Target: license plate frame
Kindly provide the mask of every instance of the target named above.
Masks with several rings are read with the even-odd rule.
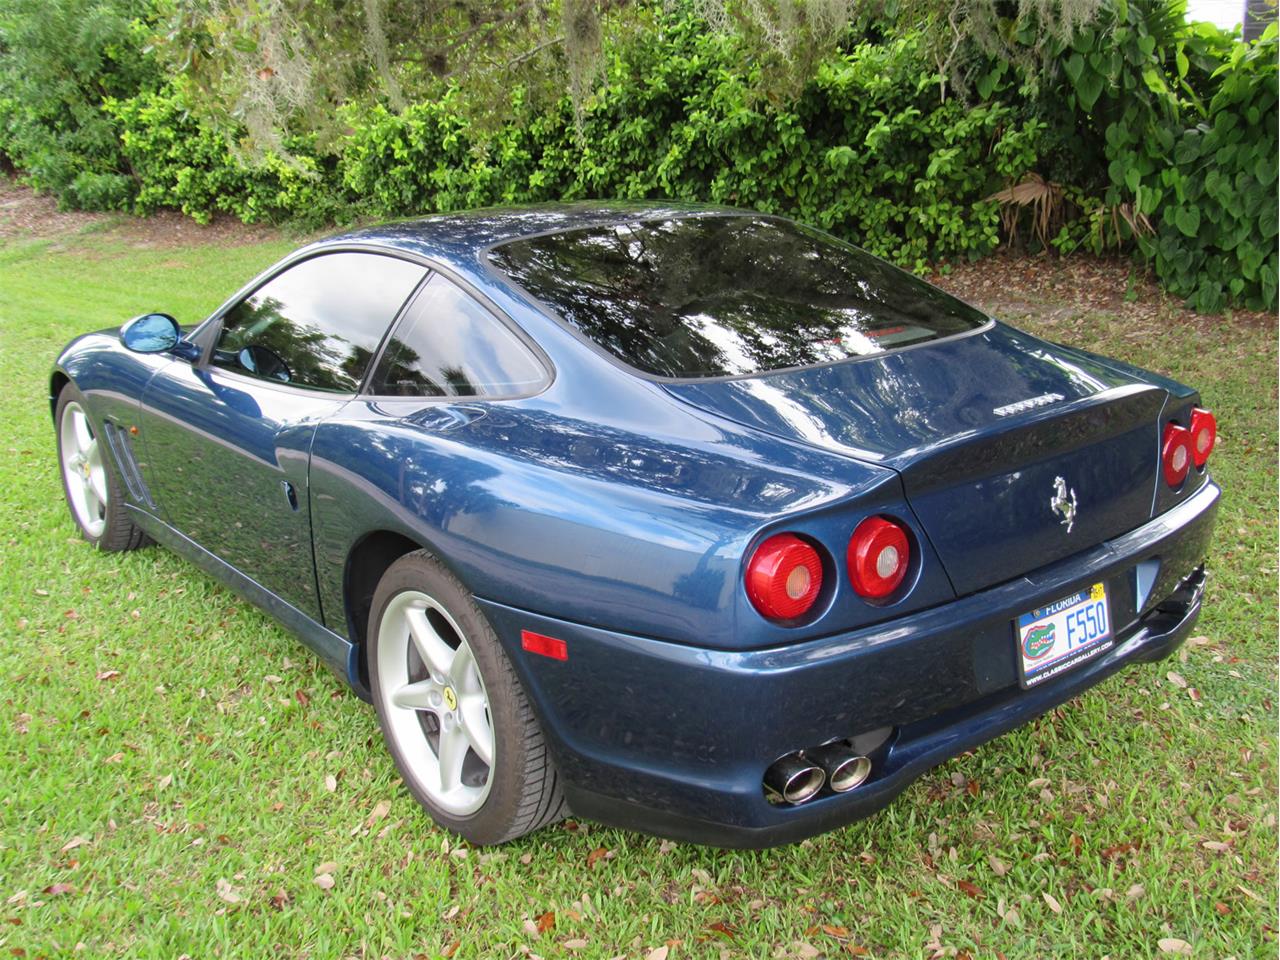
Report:
[[[1033,687],[1071,670],[1102,654],[1114,646],[1114,635],[1106,584],[1098,582],[1021,615],[1012,622],[1021,686],[1025,689]]]

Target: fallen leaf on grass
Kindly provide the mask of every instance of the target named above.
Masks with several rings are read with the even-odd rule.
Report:
[[[1045,902],[1053,913],[1058,914],[1062,914],[1062,907],[1059,901],[1050,894],[1046,892],[1042,892],[1042,897]]]
[[[324,890],[329,890],[333,888],[336,882],[332,874],[326,872],[319,874],[313,878],[313,882],[319,887]]]
[[[315,869],[315,874],[330,873],[335,873],[338,869],[338,863],[333,861],[327,861],[318,865]]]
[[[993,855],[988,855],[988,861],[989,865],[996,876],[1001,877],[1005,876],[1008,872],[1008,865]]]
[[[1203,841],[1200,845],[1204,848],[1216,852],[1223,853],[1231,851],[1231,845],[1227,843],[1219,841],[1211,841]]]
[[[283,910],[290,900],[288,893],[280,888],[270,899],[270,903],[271,907],[277,910]]]
[[[120,671],[111,669],[96,673],[96,679],[100,681],[109,681],[117,678],[121,676]]]
[[[669,952],[669,947],[664,945],[651,949],[645,956],[645,960],[667,960]]]
[[[1191,944],[1184,940],[1172,937],[1158,939],[1157,945],[1162,953],[1177,955],[1192,955],[1193,951]]]
[[[537,917],[536,926],[537,933],[541,935],[554,928],[556,919],[554,911],[548,911]]]
[[[791,946],[792,955],[800,960],[811,960],[821,955],[821,951],[812,944],[796,941]]]
[[[337,788],[337,780],[335,776],[331,774],[325,776],[324,781],[325,789],[331,793],[335,792]]]
[[[61,847],[61,852],[68,852],[79,847],[88,842],[87,838],[80,836],[75,836]]]
[[[374,808],[366,820],[366,826],[371,827],[376,823],[386,817],[389,812],[391,806],[390,801],[383,800],[379,802]]]
[[[59,896],[72,893],[76,890],[71,884],[65,883],[56,883],[43,889],[44,894],[51,896]]]
[[[1178,673],[1171,671],[1166,675],[1170,683],[1181,689],[1187,688],[1188,682]]]
[[[1139,844],[1132,842],[1125,842],[1104,848],[1100,853],[1102,859],[1110,861],[1129,853],[1134,852],[1139,848]]]
[[[613,856],[613,851],[602,847],[592,850],[587,856],[586,861],[588,868],[594,868],[598,861],[605,859],[611,859]]]
[[[970,881],[964,879],[956,881],[957,888],[970,897],[976,899],[983,899],[985,895],[978,885]]]
[[[171,785],[173,778],[172,774],[166,774],[158,779],[156,787],[157,791],[162,791]]]
[[[575,938],[564,941],[562,945],[566,948],[572,950],[578,950],[586,948],[588,944],[586,940],[581,938]]]
[[[1241,885],[1237,884],[1236,889],[1250,898],[1260,903],[1264,903],[1266,902],[1263,897]]]
[[[228,903],[233,904],[242,902],[243,898],[235,887],[230,882],[223,878],[216,880],[216,891],[219,898]]]
[[[728,924],[722,921],[717,921],[708,925],[707,929],[718,935],[730,940],[734,939],[736,934],[736,930]]]
[[[442,950],[442,955],[446,960],[450,960],[454,956],[461,945],[461,941],[455,941]]]
[[[1214,908],[1217,913],[1222,916],[1227,916],[1231,911],[1228,905],[1220,901],[1214,903]]]

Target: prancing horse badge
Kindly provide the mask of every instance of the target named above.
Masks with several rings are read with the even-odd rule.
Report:
[[[1071,532],[1077,512],[1077,500],[1075,491],[1067,487],[1064,477],[1059,476],[1054,479],[1054,493],[1050,501],[1051,510],[1061,517],[1060,523],[1066,525],[1067,533]]]

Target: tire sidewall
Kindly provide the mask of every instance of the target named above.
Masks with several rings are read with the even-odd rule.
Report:
[[[439,824],[477,844],[496,843],[507,837],[518,814],[523,772],[518,700],[524,693],[513,686],[513,674],[496,634],[465,588],[434,558],[422,551],[404,556],[387,570],[374,593],[367,636],[367,661],[373,700],[386,744],[407,788]],[[425,593],[446,608],[466,637],[484,684],[494,736],[495,763],[490,769],[490,790],[480,810],[463,818],[441,810],[418,784],[412,756],[406,756],[395,739],[387,735],[386,700],[378,671],[379,630],[384,612],[396,596],[408,590]],[[421,749],[430,749],[424,738]]]

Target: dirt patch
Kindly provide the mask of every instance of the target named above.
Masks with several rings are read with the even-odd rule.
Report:
[[[53,197],[39,194],[7,177],[0,177],[0,241],[47,239],[66,240],[88,233],[123,240],[141,249],[160,249],[203,245],[236,246],[276,239],[284,235],[279,229],[265,225],[247,225],[228,215],[218,215],[209,225],[201,225],[176,211],[164,210],[144,218],[121,213],[105,213],[59,210]]]
[[[940,287],[1002,319],[1032,318],[1050,327],[1073,328],[1090,314],[1107,313],[1125,320],[1134,336],[1145,336],[1166,328],[1171,323],[1197,324],[1210,319],[1191,310],[1159,287],[1150,273],[1133,261],[1122,257],[1097,257],[1080,253],[1069,257],[1023,255],[1000,253],[972,263],[951,265],[946,273],[938,272],[927,278]],[[1269,328],[1276,326],[1276,315],[1263,312],[1236,310],[1230,313],[1231,322]]]

